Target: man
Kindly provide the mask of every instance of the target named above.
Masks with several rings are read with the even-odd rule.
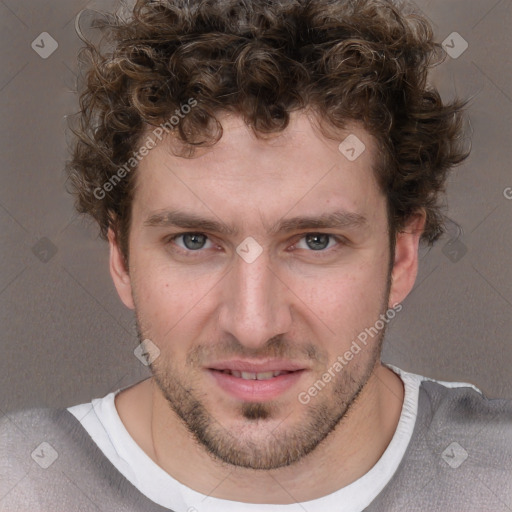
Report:
[[[460,145],[462,103],[444,104],[435,90],[426,86],[427,70],[440,54],[427,21],[384,0],[332,1],[186,1],[152,2],[138,1],[131,20],[112,20],[103,28],[111,33],[111,49],[101,52],[88,42],[90,65],[81,99],[81,117],[69,170],[75,186],[78,210],[94,217],[110,245],[110,271],[121,301],[135,312],[140,340],[139,355],[151,365],[152,377],[99,399],[61,411],[24,410],[2,425],[2,475],[6,492],[0,510],[291,511],[380,511],[384,510],[497,511],[512,509],[512,404],[505,400],[490,400],[471,384],[438,382],[380,362],[383,332],[416,282],[419,241],[433,244],[443,231],[439,199],[448,171],[466,157]]]

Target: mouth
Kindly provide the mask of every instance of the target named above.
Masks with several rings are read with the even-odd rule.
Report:
[[[210,369],[213,371],[217,371],[226,374],[231,375],[236,378],[240,378],[246,380],[260,380],[258,381],[268,380],[279,376],[288,374],[294,372],[290,371],[271,371],[255,373],[256,372],[245,372],[234,370],[222,370]]]
[[[264,364],[254,364],[243,362],[236,362],[222,363],[206,369],[207,373],[211,376],[216,387],[233,398],[244,401],[259,402],[275,399],[297,385],[302,376],[308,371],[305,367],[284,362],[275,362]]]

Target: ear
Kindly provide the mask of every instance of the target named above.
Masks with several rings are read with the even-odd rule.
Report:
[[[111,227],[108,230],[108,238],[110,249],[110,272],[119,296],[124,304],[130,309],[135,309],[132,293],[131,280],[127,269],[115,234]]]
[[[390,308],[404,300],[413,288],[417,276],[418,264],[418,253],[420,237],[424,229],[426,218],[425,210],[421,211],[411,216],[401,232],[397,234],[396,240],[394,264],[392,271],[392,278],[388,308]]]

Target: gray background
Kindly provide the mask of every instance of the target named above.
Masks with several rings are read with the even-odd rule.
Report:
[[[75,15],[86,6],[112,9],[114,2],[71,0],[0,0],[1,45],[0,52],[1,151],[0,226],[1,239],[0,288],[1,355],[0,360],[0,413],[34,405],[65,406],[85,402],[150,375],[133,353],[137,343],[133,317],[118,299],[108,271],[108,246],[97,238],[97,227],[74,214],[72,200],[65,190],[64,162],[67,157],[66,115],[77,111],[75,90],[76,54],[81,44],[74,30]],[[422,250],[418,283],[388,331],[382,360],[436,379],[473,382],[491,397],[512,397],[512,349],[510,339],[512,328],[511,252],[512,200],[507,200],[503,191],[512,185],[511,123],[512,112],[511,51],[512,0],[419,0],[415,3],[432,21],[440,42],[456,31],[470,44],[467,50],[456,59],[450,57],[431,76],[446,100],[457,95],[474,97],[470,110],[473,148],[472,157],[451,176],[448,189],[448,216],[463,227],[463,234],[454,242],[445,237],[430,251]],[[56,51],[44,60],[30,45],[43,32],[47,32],[59,43]],[[454,227],[451,234],[455,239],[458,231]]]

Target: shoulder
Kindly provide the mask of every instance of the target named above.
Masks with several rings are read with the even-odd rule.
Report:
[[[418,407],[428,425],[425,434],[431,447],[442,454],[447,450],[443,458],[449,463],[449,457],[454,453],[461,457],[471,457],[471,462],[481,468],[512,470],[512,400],[504,399],[492,399],[470,384],[426,380],[420,384]]]
[[[84,429],[78,421],[67,409],[37,408],[16,411],[5,415],[0,420],[0,443],[2,460],[9,459],[14,460],[21,459],[26,466],[27,453],[31,462],[41,463],[34,452],[42,445],[47,446],[53,444],[54,450],[58,446],[64,446],[69,447],[71,441],[78,441],[84,438]]]
[[[19,411],[5,415],[0,421],[0,496],[4,496],[0,503],[0,510],[21,510],[42,511],[55,510],[54,505],[58,504],[61,510],[97,510],[97,503],[94,498],[103,494],[102,498],[106,503],[113,496],[113,492],[107,492],[108,488],[122,489],[123,483],[116,473],[83,428],[78,420],[66,409],[33,408]]]
[[[469,383],[455,383],[426,379],[421,382],[420,389],[420,399],[422,394],[431,407],[435,424],[444,425],[451,425],[455,427],[481,428],[487,426],[500,426],[506,430],[512,428],[512,400],[500,398],[489,398],[479,389]]]
[[[38,408],[20,410],[3,415],[0,420],[0,459],[2,466],[7,462],[11,464],[15,463],[29,472],[35,463],[37,467],[50,467],[52,460],[59,457],[59,446],[69,450],[70,440],[78,440],[83,437],[83,428],[73,415],[66,409]]]
[[[414,391],[410,406],[405,412],[414,419],[413,433],[404,456],[393,478],[369,510],[442,510],[447,512],[492,510],[500,511],[511,510],[505,504],[512,504],[512,401],[505,399],[490,399],[472,384],[437,381],[418,375],[402,372],[403,378],[411,383],[410,389]]]
[[[38,510],[41,495],[49,489],[47,485],[49,478],[56,478],[60,481],[60,476],[54,469],[60,466],[58,461],[62,450],[58,439],[63,439],[59,430],[63,428],[67,419],[67,411],[41,408],[35,408],[18,411],[3,415],[0,421],[0,495],[5,497],[2,500],[2,507],[10,507],[14,510],[21,504],[31,506],[33,510]]]
[[[33,512],[45,512],[56,510],[78,510],[86,512],[100,510],[115,510],[121,512],[133,512],[138,510],[159,511],[167,510],[151,501],[141,493],[113,466],[76,417],[67,409],[56,409],[38,408],[23,410],[3,416],[0,423],[0,511],[29,510]]]
[[[11,412],[13,413],[5,414],[0,418],[0,448],[1,460],[10,459],[15,459],[19,457],[25,457],[27,449],[34,449],[46,439],[55,437],[57,430],[68,427],[74,423],[70,417],[71,415],[64,409],[34,408]]]

